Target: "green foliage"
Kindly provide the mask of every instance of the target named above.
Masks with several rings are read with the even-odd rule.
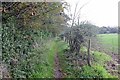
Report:
[[[40,64],[44,63],[48,65],[54,65],[50,63],[53,62],[53,55],[50,53],[46,51],[50,51],[48,47],[46,45],[48,44],[42,44],[48,42],[50,41],[48,40],[52,37],[55,37],[56,35],[60,33],[60,32],[63,27],[61,24],[65,24],[65,17],[63,16],[64,12],[63,11],[64,9],[62,5],[62,2],[50,3],[46,2],[35,3],[29,2],[31,3],[23,3],[19,2],[13,3],[15,2],[7,3],[9,2],[4,2],[3,1],[2,6],[4,9],[2,12],[2,54],[3,62],[8,65],[8,69],[12,78],[29,78],[32,73],[37,71],[36,68],[37,65]],[[52,67],[44,67],[44,65],[38,66],[45,70],[50,68]],[[50,74],[43,74],[44,76],[42,77],[49,77],[49,76],[53,70],[49,71],[51,72],[47,72]],[[45,56],[45,61],[44,59]],[[42,61],[43,58],[43,63]]]
[[[97,51],[92,51],[90,52],[91,56],[93,65],[94,64],[98,64],[105,65],[106,62],[112,60],[112,57],[109,55],[105,53]],[[87,48],[86,47],[82,47],[81,49],[81,53],[86,54],[87,54]]]
[[[105,68],[100,65],[93,65],[92,67],[88,66],[83,66],[79,74],[81,78],[115,78],[115,77],[111,75],[107,72]]]
[[[81,24],[76,26],[80,29],[82,35],[88,37],[96,36],[98,32],[98,27],[97,26],[92,24],[88,22],[81,22]]]
[[[61,58],[61,63],[64,74],[65,73],[64,77],[67,78],[117,78],[109,74],[103,66],[96,64],[97,65],[92,65],[92,67],[86,65],[82,67],[77,67],[70,65],[70,62],[66,59],[65,55],[61,55],[60,60]]]
[[[81,53],[84,53],[84,51],[87,55],[87,48],[83,46],[81,48]]]
[[[63,40],[64,38],[66,42],[69,43],[71,53],[78,53],[79,55],[79,51],[83,43],[84,43],[89,39],[92,37],[96,37],[97,32],[98,28],[98,27],[88,22],[80,22],[82,23],[77,25],[77,24],[74,26],[66,28],[68,29],[64,32],[65,33],[60,35],[60,36]]]
[[[107,26],[109,27],[102,26],[104,27],[100,27],[99,30],[99,34],[105,34],[114,33],[118,33],[118,29],[120,28],[116,27],[111,27]]]
[[[72,62],[74,58],[70,58],[73,56],[69,54],[69,50],[66,51],[65,49],[65,52],[58,55],[60,55],[60,61],[64,74],[65,74],[64,77],[66,78],[70,77],[68,78],[90,78],[92,80],[92,78],[113,78],[113,79],[118,77],[113,76],[107,72],[107,71],[104,67],[104,66],[106,63],[106,62],[111,60],[112,59],[111,56],[107,55],[106,53],[102,53],[97,51],[91,51],[91,58],[93,58],[91,62],[92,62],[92,66],[91,67],[87,65],[80,66],[76,65]],[[81,50],[81,55],[83,54],[87,54],[87,50],[86,47],[82,47]]]
[[[66,16],[65,18],[65,13],[62,11],[64,10],[62,2],[50,3],[46,2],[36,3],[22,3],[20,2],[12,3],[3,2],[3,7],[6,11],[3,11],[2,22],[3,20],[2,27],[2,59],[3,63],[7,64],[8,68],[10,72],[11,78],[53,78],[54,76],[54,58],[56,53],[58,53],[60,60],[60,64],[63,69],[63,70],[65,77],[86,78],[103,77],[107,78],[112,76],[109,74],[107,72],[102,66],[98,65],[97,64],[102,64],[103,66],[105,62],[111,60],[111,57],[104,53],[94,51],[93,50],[91,54],[94,59],[96,64],[91,67],[87,66],[80,67],[71,61],[70,58],[76,60],[79,58],[80,54],[74,54],[74,51],[72,54],[68,54],[71,53],[68,49],[68,44],[63,41],[62,41],[54,37],[57,35],[63,30],[66,24],[67,20]],[[72,27],[65,36],[68,41],[71,50],[77,50],[75,51],[79,53],[80,46],[81,48],[81,43],[84,42],[84,36],[91,37],[91,36],[95,36],[96,30],[92,29],[97,27],[96,26],[88,23],[84,24],[84,23],[80,25],[76,25],[73,29]],[[84,49],[83,47],[82,52],[86,51],[85,47]]]
[[[32,73],[31,77],[38,78],[47,78],[45,77],[49,78],[53,78],[54,76],[54,63],[55,65],[54,60],[55,54],[60,52],[63,51],[64,48],[66,47],[64,43],[65,42],[62,42],[57,39],[56,40],[52,39],[49,41],[47,39],[47,43],[44,43],[45,46],[44,47],[45,51],[44,52],[44,54],[41,54],[41,58],[39,58],[40,63],[39,64],[35,66],[35,72]],[[38,48],[41,48],[39,47],[33,52],[36,53],[37,50],[40,50],[43,51],[43,50]],[[64,45],[63,47],[60,46]]]
[[[96,51],[92,51],[91,54],[94,59],[94,60],[93,64],[94,62],[98,64],[103,65],[108,61],[112,60],[112,57],[108,55],[105,53],[100,52]]]
[[[3,24],[2,29],[2,54],[3,62],[4,62],[8,65],[11,72],[10,73],[12,77],[26,77],[31,73],[29,72],[31,67],[29,64],[29,60],[30,56],[29,52],[31,51],[32,45],[33,39],[32,41],[31,35],[32,35],[31,31],[27,29],[28,30],[24,29],[24,31],[21,30],[16,27],[17,25],[15,21],[16,19],[14,17],[10,17],[10,19],[9,17],[6,24]]]
[[[118,78],[114,76],[113,76],[107,72],[107,70],[102,66],[97,64],[93,65],[92,66],[92,67],[86,65],[82,67],[78,67],[71,65],[73,64],[72,62],[70,66],[70,62],[64,57],[66,55],[60,55],[62,56],[61,59],[62,59],[61,62],[62,68],[65,75],[63,76],[66,78]]]

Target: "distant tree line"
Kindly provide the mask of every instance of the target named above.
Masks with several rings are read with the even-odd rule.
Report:
[[[100,27],[99,30],[99,34],[103,34],[110,33],[118,33],[119,31],[118,32],[118,27],[108,27],[102,26],[104,27]]]

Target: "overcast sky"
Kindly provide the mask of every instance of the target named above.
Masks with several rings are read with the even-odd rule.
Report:
[[[77,12],[82,5],[87,3],[88,4],[84,6],[81,11],[81,18],[80,20],[82,21],[87,20],[96,25],[100,27],[103,26],[109,26],[113,27],[114,26],[118,26],[118,3],[120,0],[64,0],[67,1],[71,6],[71,11],[73,15],[76,3],[78,3],[78,5]]]

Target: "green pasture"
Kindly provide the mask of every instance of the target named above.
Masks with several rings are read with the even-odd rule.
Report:
[[[118,49],[118,46],[120,46],[119,41],[119,39],[118,34],[100,34],[99,33],[98,38],[100,42],[101,43],[107,47],[112,49],[115,48],[113,49]]]
[[[118,46],[118,34],[99,34],[98,36],[101,40],[103,44],[111,45],[114,46]]]

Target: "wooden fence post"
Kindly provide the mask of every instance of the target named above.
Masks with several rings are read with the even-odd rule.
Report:
[[[114,46],[113,37],[112,39],[112,46],[113,44],[112,49],[112,54],[114,54]]]
[[[88,55],[87,62],[89,66],[91,66],[90,57],[90,52],[91,44],[91,40],[89,38],[88,45]]]

